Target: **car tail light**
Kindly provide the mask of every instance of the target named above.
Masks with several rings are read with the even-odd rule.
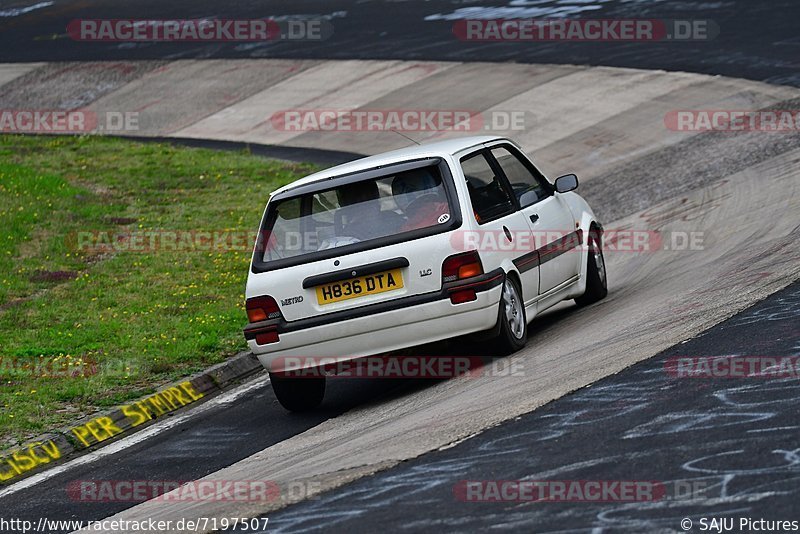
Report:
[[[442,272],[442,279],[443,283],[451,282],[476,276],[483,274],[483,269],[477,250],[450,256],[443,261]]]
[[[277,303],[273,297],[269,296],[261,296],[247,299],[246,304],[246,309],[249,322],[254,323],[282,317]]]

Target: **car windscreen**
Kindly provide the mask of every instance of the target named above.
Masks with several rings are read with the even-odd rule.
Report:
[[[329,256],[326,251],[334,254],[352,252],[357,244],[359,249],[397,242],[448,229],[455,218],[440,164],[382,174],[361,180],[350,180],[338,186],[274,200],[269,205],[256,252],[254,267],[278,263],[295,263],[308,259],[316,259],[306,255]]]

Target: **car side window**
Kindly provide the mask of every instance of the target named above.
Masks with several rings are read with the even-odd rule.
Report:
[[[479,224],[492,220],[512,212],[514,208],[511,198],[483,152],[479,152],[461,159],[461,164],[465,177],[475,217]]]
[[[506,176],[519,203],[522,209],[541,200],[549,195],[549,191],[543,183],[544,178],[539,176],[534,175],[527,165],[515,154],[504,147],[496,147],[491,149],[492,154],[496,159]]]

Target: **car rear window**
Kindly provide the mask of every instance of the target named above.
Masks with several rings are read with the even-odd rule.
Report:
[[[451,219],[453,214],[439,165],[431,165],[363,180],[351,181],[329,189],[316,191],[271,202],[262,230],[256,260],[264,264],[299,258],[304,256],[358,244],[369,243],[379,244],[379,240],[408,234],[409,239],[419,235],[421,230],[441,227]]]

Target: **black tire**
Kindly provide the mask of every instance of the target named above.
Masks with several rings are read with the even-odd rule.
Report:
[[[607,273],[601,245],[601,240],[596,230],[592,229],[589,233],[588,244],[589,246],[587,264],[587,280],[585,293],[581,296],[574,299],[578,306],[586,306],[599,301],[606,297],[608,292],[607,285]]]
[[[302,412],[311,410],[319,406],[323,400],[326,387],[326,381],[325,377],[288,377],[277,374],[270,373],[270,379],[275,395],[282,406],[286,409],[293,412]]]
[[[511,276],[507,276],[502,288],[501,299],[499,304],[497,324],[498,335],[491,341],[492,351],[502,356],[510,354],[519,350],[525,346],[527,341],[527,323],[522,295],[518,282]]]

